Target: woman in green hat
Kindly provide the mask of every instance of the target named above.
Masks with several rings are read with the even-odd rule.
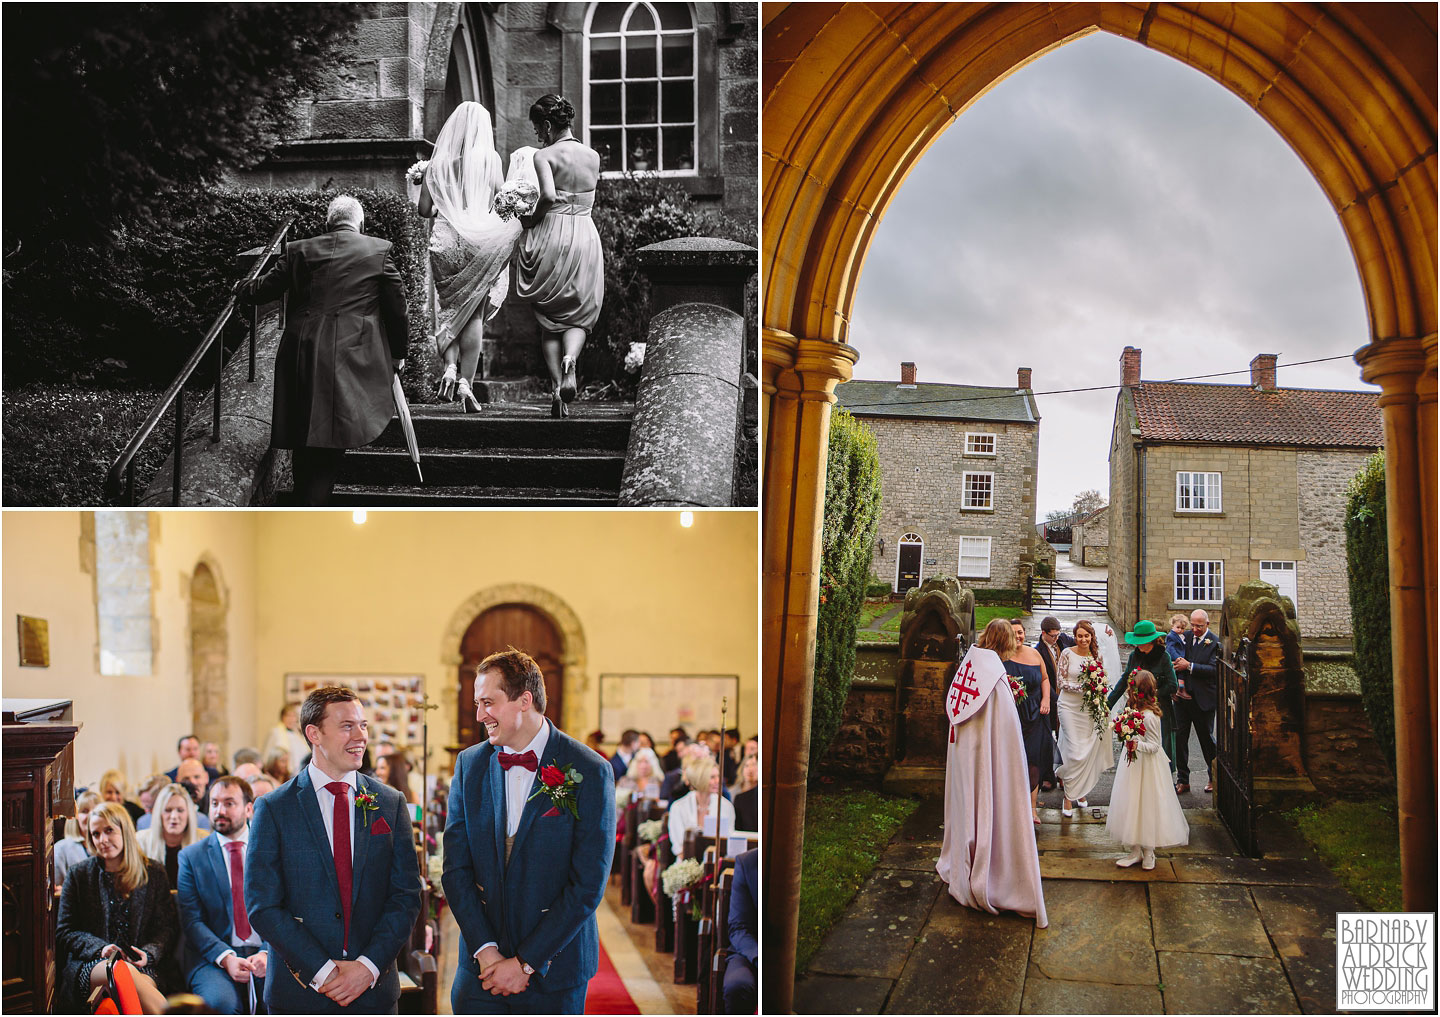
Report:
[[[1120,698],[1125,695],[1130,676],[1140,670],[1150,671],[1156,680],[1159,704],[1161,708],[1161,741],[1170,766],[1172,781],[1175,776],[1175,719],[1172,698],[1178,690],[1178,682],[1170,659],[1164,648],[1165,633],[1148,619],[1137,622],[1133,631],[1126,633],[1124,637],[1126,643],[1134,648],[1122,672],[1122,676],[1110,693],[1108,704],[1112,710]]]

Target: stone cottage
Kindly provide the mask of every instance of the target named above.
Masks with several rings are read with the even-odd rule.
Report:
[[[1259,354],[1252,360],[1250,385],[1141,381],[1141,350],[1127,346],[1121,356],[1122,387],[1118,393],[1110,452],[1109,615],[1126,629],[1145,617],[1162,624],[1170,613],[1204,608],[1212,612],[1246,580],[1259,579],[1273,584],[1294,601],[1300,627],[1307,640],[1349,641],[1351,628],[1345,557],[1344,509],[1346,485],[1384,441],[1377,392],[1278,388],[1275,354]]]
[[[1034,526],[1036,495],[1039,416],[1031,386],[1031,369],[1019,368],[1015,388],[917,382],[916,364],[902,362],[899,382],[854,380],[837,387],[837,401],[875,433],[880,457],[882,500],[879,536],[874,552],[874,571],[897,592],[904,592],[934,574],[954,575],[972,588],[1022,588],[1043,543]]]
[[[1103,506],[1080,518],[1072,524],[1072,539],[1070,559],[1073,563],[1094,567],[1106,567],[1109,563],[1109,517],[1108,506]]]
[[[757,5],[742,3],[430,3],[353,4],[358,24],[352,59],[337,72],[331,88],[302,104],[299,126],[262,165],[237,177],[242,184],[279,187],[364,187],[405,191],[405,170],[427,155],[444,122],[461,101],[476,100],[491,110],[502,159],[517,147],[536,144],[527,111],[545,93],[561,93],[576,106],[575,135],[601,152],[607,177],[630,171],[657,173],[683,187],[697,203],[754,222],[758,206],[758,62]],[[484,351],[482,375],[540,372],[532,314],[510,301]]]

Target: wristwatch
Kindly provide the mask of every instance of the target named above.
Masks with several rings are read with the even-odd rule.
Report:
[[[517,955],[516,959],[519,961],[523,971],[527,977],[532,976],[535,972],[534,968]]]

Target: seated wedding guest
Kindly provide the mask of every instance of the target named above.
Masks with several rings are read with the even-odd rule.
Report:
[[[586,736],[585,743],[587,747],[599,754],[604,755],[603,751],[604,735],[603,731],[596,729]]]
[[[395,751],[380,757],[375,767],[375,777],[401,793],[408,804],[415,804],[418,800],[411,786],[411,768],[407,758],[402,752]]]
[[[247,764],[254,764],[258,768],[263,760],[263,755],[256,749],[249,747],[242,747],[234,753],[232,759],[233,773],[237,773],[240,766]]]
[[[219,745],[213,742],[205,742],[202,747],[201,760],[208,771],[212,771],[221,776],[229,775],[230,771],[226,768],[221,760]]]
[[[105,801],[122,805],[130,816],[132,823],[138,821],[145,811],[140,805],[129,800],[128,789],[124,776],[118,769],[110,769],[102,775],[95,788]]]
[[[728,788],[735,783],[738,778],[739,764],[742,760],[740,731],[736,728],[731,728],[723,732],[723,743],[722,758],[725,764],[725,784]]]
[[[92,989],[106,985],[110,958],[128,965],[145,1014],[165,1013],[164,991],[171,987],[162,966],[176,940],[176,913],[163,865],[146,858],[141,851],[128,813],[116,802],[101,802],[91,812],[87,821],[95,854],[71,867],[61,895],[56,930],[56,1013],[88,1013],[87,1000]]]
[[[706,818],[718,815],[720,835],[727,835],[735,830],[735,815],[733,805],[720,795],[720,770],[718,764],[707,755],[694,757],[683,766],[685,782],[693,790],[671,804],[668,814],[668,824],[671,846],[677,858],[682,856],[685,832],[690,829],[704,830]]]
[[[221,1014],[249,1013],[252,983],[259,1013],[265,1012],[263,983],[269,961],[260,937],[250,925],[243,895],[245,854],[248,843],[253,797],[249,783],[232,775],[219,780],[211,791],[211,818],[214,834],[183,850],[180,855],[177,894],[183,936],[185,981],[190,991],[202,997],[211,1012]]]
[[[261,797],[275,790],[275,784],[267,777],[262,774],[249,780],[254,798],[258,800]]]
[[[289,780],[295,771],[291,768],[291,756],[288,751],[276,748],[267,752],[261,769],[276,782],[277,786]]]
[[[176,767],[166,772],[166,776],[172,781],[179,780],[179,766],[187,760],[194,760],[200,763],[201,751],[201,744],[195,734],[188,734],[180,738],[177,743],[177,751],[178,759]],[[207,783],[217,779],[220,774],[206,765]]]
[[[736,818],[736,830],[758,831],[758,756],[746,756],[741,766],[741,773],[733,799]]]
[[[676,727],[671,729],[669,733],[670,741],[670,749],[661,757],[663,770],[668,773],[679,768],[681,764],[680,749],[691,740],[683,727]]]
[[[622,734],[616,752],[610,757],[610,761],[614,775],[617,781],[624,776],[638,743],[639,732],[634,729],[626,729]]]
[[[638,735],[638,746],[655,751],[655,745],[653,737],[647,732],[641,731]]]
[[[623,791],[629,792],[625,800],[644,791],[647,786],[653,785],[657,794],[662,776],[659,760],[652,748],[639,747],[635,753],[625,774],[616,784],[618,802],[618,792]]]
[[[757,899],[758,877],[758,849],[752,849],[736,855],[727,923],[731,952],[726,965],[723,984],[724,1009],[726,1014],[755,1014],[757,1004],[758,912]]]
[[[144,814],[148,815],[153,810],[155,798],[161,789],[172,782],[162,774],[154,774],[143,783],[137,795]],[[137,830],[139,828],[138,824],[144,820],[137,817]]]
[[[171,784],[160,792],[149,825],[136,834],[141,851],[146,857],[163,864],[172,887],[176,885],[180,851],[207,835],[199,827],[197,814],[194,803],[184,788],[177,784]]]
[[[296,702],[287,702],[280,710],[278,723],[270,729],[261,756],[267,759],[273,750],[282,749],[289,755],[290,773],[299,772],[303,765],[303,760],[309,753],[309,746],[298,726],[300,704]]]
[[[86,791],[75,797],[76,817],[66,819],[64,838],[55,844],[53,851],[55,885],[57,890],[62,888],[70,868],[92,854],[88,838],[88,815],[102,800],[98,792]]]
[[[208,790],[211,780],[209,773],[198,760],[185,760],[178,768],[178,777],[176,781],[187,789],[196,807],[204,814],[208,811]]]
[[[258,762],[246,762],[238,765],[233,775],[250,782],[256,777],[261,776],[263,772]]]
[[[684,767],[689,760],[697,758],[710,758],[708,748],[698,742],[692,742],[682,746],[680,754],[680,765],[666,774],[661,786],[660,797],[662,801],[673,801],[687,792],[684,780]]]

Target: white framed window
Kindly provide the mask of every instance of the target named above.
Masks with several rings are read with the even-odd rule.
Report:
[[[1224,597],[1223,560],[1176,560],[1174,566],[1174,598],[1177,603],[1221,603]]]
[[[957,571],[957,577],[987,578],[990,576],[990,570],[992,538],[987,536],[960,536]]]
[[[993,510],[993,472],[978,472],[964,471],[962,475],[962,495],[961,508],[965,510]]]
[[[1198,472],[1176,471],[1176,511],[1187,512],[1218,512],[1222,511],[1221,486],[1221,474],[1217,472]]]
[[[1292,603],[1296,603],[1297,583],[1296,561],[1259,561],[1259,563],[1259,579],[1277,587],[1279,593],[1290,598]]]
[[[696,175],[698,138],[697,35],[687,3],[609,2],[593,4],[585,29],[586,141],[602,155],[602,175],[617,175],[624,172],[658,172],[663,175]]]
[[[966,432],[965,455],[994,457],[996,453],[996,437],[995,433],[975,432]]]
[[[913,532],[907,532],[897,542],[896,575],[893,588],[897,592],[903,592],[911,587],[920,585],[923,580],[923,537]]]

